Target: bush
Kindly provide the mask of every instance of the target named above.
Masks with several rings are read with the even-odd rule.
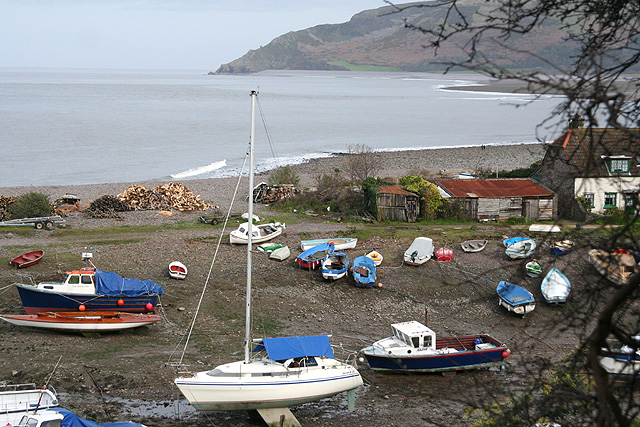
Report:
[[[11,218],[14,219],[38,217],[51,216],[54,209],[47,195],[37,192],[29,192],[18,197],[8,208]]]
[[[437,216],[437,212],[440,207],[445,201],[445,200],[440,194],[437,186],[427,181],[421,177],[413,176],[406,176],[399,179],[404,189],[420,196],[420,217],[431,219],[435,219]]]
[[[300,177],[295,173],[291,167],[287,166],[284,166],[277,169],[270,174],[269,180],[271,185],[293,184],[296,187],[298,187],[300,181]]]

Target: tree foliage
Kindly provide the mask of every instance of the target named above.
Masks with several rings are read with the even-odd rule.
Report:
[[[400,183],[405,190],[412,192],[420,196],[420,216],[431,219],[435,219],[440,208],[445,203],[445,199],[440,194],[437,186],[433,184],[421,177],[417,176],[406,176],[401,178],[400,179]]]
[[[49,200],[48,196],[42,193],[36,192],[29,192],[18,197],[8,208],[12,219],[28,218],[50,216],[53,211],[53,207]]]
[[[289,166],[284,166],[277,169],[270,174],[269,179],[270,184],[273,185],[292,184],[296,187],[299,185],[300,179],[299,175]]]

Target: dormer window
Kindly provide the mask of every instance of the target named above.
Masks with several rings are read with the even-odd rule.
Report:
[[[610,160],[610,169],[611,173],[629,173],[630,168],[629,167],[630,163],[630,159],[615,159],[615,158]]]
[[[630,169],[631,157],[624,155],[615,155],[613,156],[600,156],[604,161],[610,175],[611,174],[630,174]]]

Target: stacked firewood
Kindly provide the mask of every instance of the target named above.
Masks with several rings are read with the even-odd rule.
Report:
[[[0,196],[0,221],[2,221],[10,219],[10,214],[8,210],[9,206],[13,203],[15,202],[16,198],[14,197],[10,197]]]
[[[88,208],[83,211],[84,215],[93,218],[121,218],[118,212],[132,211],[130,206],[114,196],[105,195],[93,201]]]
[[[270,185],[263,183],[254,189],[254,201],[267,204],[293,197],[296,192],[296,187],[292,184]]]
[[[183,184],[179,183],[169,183],[153,188],[155,189],[148,189],[140,185],[133,185],[117,196],[122,201],[126,203],[135,210],[169,210],[173,209],[181,211],[200,210],[207,210],[215,207],[204,202],[200,196],[193,193]]]

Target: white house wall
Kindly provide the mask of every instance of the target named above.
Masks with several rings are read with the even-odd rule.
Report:
[[[584,197],[584,193],[590,193],[594,195],[594,206],[591,212],[598,213],[603,213],[604,209],[605,193],[617,193],[616,201],[617,207],[622,210],[625,210],[624,192],[634,192],[636,193],[640,191],[640,177],[624,176],[626,177],[583,178],[576,178],[574,182],[574,189],[576,197]]]

